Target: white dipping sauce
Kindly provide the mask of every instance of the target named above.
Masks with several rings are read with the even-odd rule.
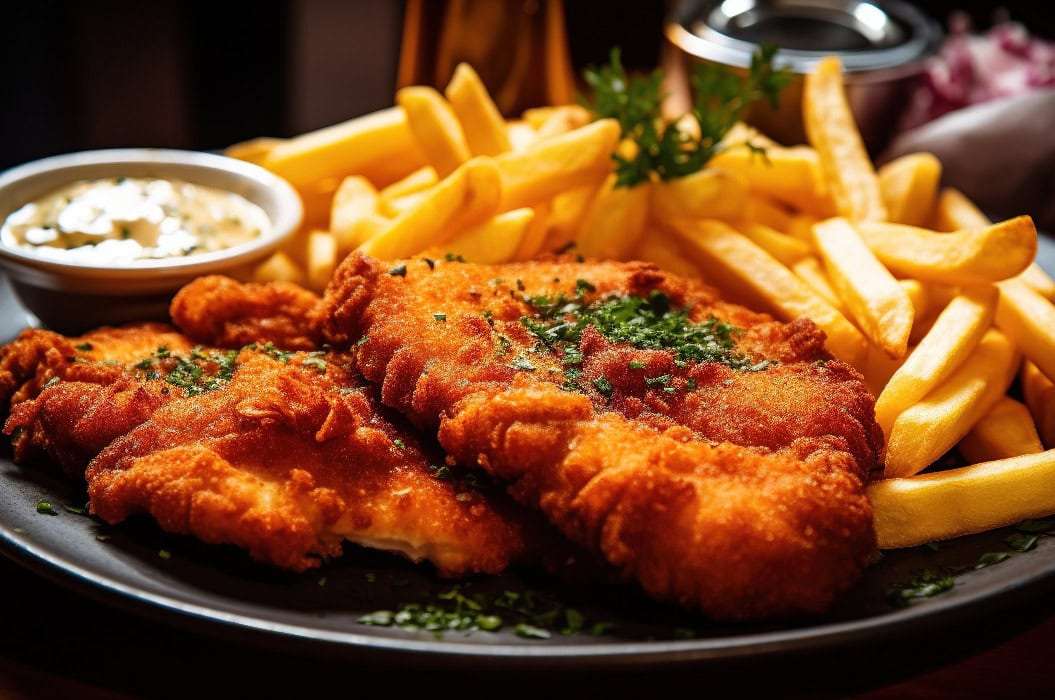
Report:
[[[11,247],[34,250],[48,258],[97,264],[184,256],[220,250],[253,240],[269,229],[271,223],[263,209],[239,195],[227,191],[170,179],[125,178],[120,177],[76,182],[22,207],[9,216],[0,230],[0,241]]]

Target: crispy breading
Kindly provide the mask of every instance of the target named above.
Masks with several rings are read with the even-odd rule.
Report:
[[[569,552],[539,518],[488,487],[486,477],[472,478],[446,467],[405,425],[378,405],[354,368],[353,355],[346,353],[289,353],[262,347],[233,350],[199,349],[164,325],[101,330],[72,340],[44,331],[30,331],[4,349],[0,381],[22,393],[4,427],[8,434],[17,434],[15,458],[22,462],[39,451],[86,480],[92,513],[113,524],[141,511],[152,515],[165,530],[194,535],[207,542],[237,544],[261,561],[298,571],[317,566],[323,558],[340,555],[344,540],[400,553],[415,561],[429,560],[445,576],[500,571],[515,562],[539,562],[545,552]]]
[[[173,323],[189,336],[202,343],[218,347],[239,348],[252,343],[273,343],[276,347],[292,350],[315,350],[319,345],[313,314],[320,300],[314,293],[293,283],[277,281],[264,284],[252,283],[241,284],[226,276],[212,275],[199,278],[185,285],[175,296],[169,308]]]
[[[438,431],[439,442],[460,464],[479,466],[506,482],[515,498],[542,511],[569,539],[599,553],[656,597],[699,608],[718,620],[746,620],[819,613],[856,581],[874,551],[875,537],[863,483],[880,458],[883,438],[874,419],[874,403],[858,373],[823,350],[823,334],[805,318],[788,325],[720,300],[713,290],[640,263],[554,261],[487,266],[448,261],[410,260],[396,267],[354,253],[342,263],[326,293],[321,318],[326,339],[336,346],[359,342],[358,365],[366,378],[381,385],[383,402],[405,413],[419,427]],[[552,351],[530,327],[543,299],[588,302],[619,296],[647,298],[656,290],[697,325],[714,316],[741,329],[736,346],[746,363],[738,370],[719,362],[686,360],[666,348],[644,349],[610,341],[588,327],[576,341],[577,356]]]

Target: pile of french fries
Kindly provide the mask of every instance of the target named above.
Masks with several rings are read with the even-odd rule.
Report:
[[[805,79],[803,104],[809,145],[783,146],[740,124],[726,136],[726,147],[703,170],[684,178],[617,188],[611,154],[634,145],[622,142],[614,120],[595,120],[578,105],[539,107],[514,120],[504,120],[473,68],[462,64],[443,93],[423,85],[400,89],[394,107],[289,140],[262,139],[233,146],[228,154],[257,162],[289,180],[303,195],[306,227],[287,246],[253,271],[256,281],[287,280],[321,291],[344,255],[356,249],[384,259],[447,254],[485,263],[521,260],[568,248],[587,258],[645,259],[673,272],[703,278],[727,297],[785,320],[807,315],[825,331],[832,353],[859,369],[876,398],[876,416],[886,436],[885,472],[869,486],[880,548],[906,547],[999,527],[1055,512],[1055,282],[1035,264],[1038,235],[1029,216],[992,223],[960,191],[941,187],[941,164],[929,153],[908,154],[877,169],[870,160],[848,106],[839,59],[827,58]],[[927,470],[955,448],[970,466]],[[746,140],[765,149],[763,157],[742,145]]]

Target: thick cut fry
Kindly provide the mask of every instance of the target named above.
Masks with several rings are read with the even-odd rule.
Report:
[[[789,267],[812,254],[812,248],[798,239],[780,232],[766,225],[752,222],[738,222],[735,227],[740,232]]]
[[[959,191],[953,188],[944,188],[939,197],[936,208],[933,226],[936,230],[947,231],[982,228],[992,225],[990,219],[969,199]],[[1055,302],[1055,280],[1034,261],[1019,276],[1023,281],[1049,300]]]
[[[322,292],[330,281],[337,262],[337,243],[335,237],[327,231],[311,231],[308,236],[307,249],[307,261],[306,266],[308,287],[317,292]]]
[[[471,157],[470,150],[458,119],[447,100],[436,90],[427,86],[412,86],[397,90],[396,102],[406,112],[408,125],[426,159],[440,177],[446,177]]]
[[[664,270],[689,278],[698,278],[700,274],[699,270],[686,255],[677,237],[660,228],[649,228],[642,237],[637,247],[633,253],[632,258],[654,263]]]
[[[231,145],[224,149],[224,155],[246,161],[259,164],[266,158],[275,147],[284,142],[283,138],[259,137]]]
[[[436,249],[439,253],[460,256],[469,262],[490,264],[513,261],[535,216],[535,211],[530,208],[522,208],[498,215],[483,223],[460,233],[441,247]]]
[[[828,349],[839,358],[856,367],[863,367],[868,343],[861,332],[835,308],[812,290],[808,285],[767,252],[727,225],[718,221],[676,220],[664,223],[680,238],[689,257],[703,273],[703,278],[726,292],[735,301],[768,311],[785,320],[792,320],[801,316],[809,317],[826,333]]]
[[[870,340],[895,359],[905,356],[914,317],[914,308],[908,295],[886,268],[879,262],[862,240],[855,229],[846,219],[834,218],[817,223],[813,229],[816,250],[824,263],[833,286],[859,327]]]
[[[461,125],[470,153],[475,156],[483,155],[492,156],[511,150],[511,146],[506,129],[505,121],[476,71],[469,64],[461,63],[456,67],[453,75],[445,90],[445,95]]]
[[[625,259],[641,238],[649,211],[649,187],[645,185],[630,187],[617,187],[615,174],[609,176],[597,192],[593,200],[586,210],[576,237],[578,252],[584,256],[599,259]]]
[[[377,210],[380,215],[392,219],[404,214],[417,208],[432,195],[430,189],[422,189],[422,190],[406,194],[399,197],[379,198]]]
[[[991,329],[985,335],[969,358],[922,400],[901,413],[893,423],[887,448],[885,474],[888,478],[911,476],[920,472],[958,443],[1004,394],[1015,374],[1020,356],[1017,350],[1001,332]]]
[[[533,207],[534,214],[524,234],[520,245],[515,254],[513,260],[524,261],[532,259],[541,251],[546,239],[549,230],[553,208],[552,203],[546,202]]]
[[[593,184],[564,192],[551,199],[551,211],[547,225],[547,231],[541,249],[545,251],[561,250],[573,242],[587,208],[593,200],[598,187]]]
[[[542,138],[559,134],[582,127],[591,121],[592,117],[591,113],[583,107],[576,105],[563,105],[554,108],[542,122],[537,126],[537,136]]]
[[[255,267],[252,276],[254,282],[261,283],[276,281],[284,281],[304,285],[307,280],[305,271],[286,253],[282,251],[278,251]]]
[[[903,276],[952,284],[979,284],[1004,280],[1022,273],[1035,258],[1038,245],[1036,228],[1030,216],[1020,216],[982,228],[961,230],[951,233],[942,233],[905,225],[877,222],[860,222],[856,227],[861,236],[879,259],[894,273]]]
[[[928,222],[935,207],[937,192],[942,170],[940,161],[931,153],[913,153],[902,156],[887,163],[878,170],[879,183],[890,222],[923,227]]]
[[[855,221],[882,221],[887,219],[887,212],[882,196],[877,174],[866,150],[846,98],[841,63],[837,57],[830,56],[821,60],[814,72],[805,76],[803,94],[804,124],[808,140],[819,156],[821,167],[839,215]]]
[[[368,239],[368,230],[362,224],[369,216],[377,214],[378,192],[369,180],[360,176],[350,176],[344,179],[334,196],[332,205],[329,230],[336,239],[338,253],[347,253]]]
[[[532,205],[551,199],[561,193],[582,187],[599,185],[611,170],[613,163],[611,156],[619,139],[620,131],[618,123],[612,119],[603,119],[566,133],[536,141],[524,150],[505,153],[495,158],[501,173],[502,199],[500,210],[505,211]]]
[[[1046,516],[1055,513],[1055,490],[1051,486],[1055,481],[1055,449],[1042,452],[911,477],[880,480],[868,486],[867,493],[872,505],[878,546],[883,549],[910,547],[1010,525],[1026,519]]]
[[[749,192],[747,199],[744,204],[744,210],[742,214],[742,221],[764,225],[776,231],[786,234],[792,224],[792,214],[778,203],[763,196]]]
[[[711,167],[739,175],[744,179],[751,193],[772,198],[783,204],[819,217],[828,217],[835,214],[835,208],[822,173],[819,158],[815,150],[806,146],[784,147],[775,144],[759,143],[757,137],[752,137],[750,141],[765,148],[765,154],[761,155],[743,147],[732,147],[718,153],[710,162]]]
[[[274,146],[261,161],[261,165],[286,179],[303,193],[325,178],[342,178],[347,175],[358,174],[367,177],[377,186],[384,184],[374,172],[398,170],[404,175],[424,166],[424,157],[411,134],[404,111],[400,108],[393,107],[301,135]]]
[[[1055,383],[1043,374],[1035,364],[1027,360],[1022,363],[1020,375],[1023,397],[1036,425],[1042,444],[1049,449],[1055,448]]]
[[[824,268],[816,257],[810,255],[797,261],[789,266],[791,270],[810,286],[815,292],[827,301],[844,315],[849,317],[849,312],[845,305],[832,286]]]
[[[1022,273],[1018,277],[1022,282],[1032,288],[1042,296],[1050,301],[1055,302],[1055,280],[1044,271],[1038,264],[1034,262]]]
[[[742,216],[747,198],[747,184],[742,176],[715,168],[706,168],[685,177],[652,183],[651,209],[656,219],[669,220],[680,218],[699,219],[718,219],[728,222],[736,221]]]
[[[424,166],[386,187],[378,193],[381,201],[396,199],[428,189],[436,184],[440,179],[432,166]]]
[[[905,358],[895,359],[891,358],[877,346],[869,344],[866,362],[861,371],[868,387],[874,396],[880,395],[895,372],[903,365],[909,355]]]
[[[991,225],[991,221],[975,204],[960,191],[951,187],[946,187],[941,190],[936,203],[931,227],[935,230],[949,232],[967,228],[980,228]]]
[[[992,286],[966,288],[962,294],[954,298],[938,316],[930,330],[908,356],[903,364],[890,378],[876,402],[876,418],[888,437],[895,421],[900,414],[925,397],[969,357],[990,327],[995,313],[998,295],[996,288]]]
[[[420,206],[398,217],[385,229],[359,247],[366,254],[383,259],[393,259],[411,256],[426,249],[443,245],[458,232],[481,223],[496,213],[501,195],[501,177],[494,161],[483,156],[469,161],[435,186]]]
[[[995,319],[995,324],[1020,347],[1027,358],[1031,361],[1050,379],[1055,380],[1055,305],[1020,280],[1010,280],[999,285],[1000,296]]]
[[[1044,449],[1030,411],[1026,405],[1005,395],[978,422],[959,443],[958,450],[968,462],[977,463],[1042,452]]]

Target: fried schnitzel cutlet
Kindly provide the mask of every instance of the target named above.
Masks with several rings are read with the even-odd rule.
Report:
[[[190,339],[159,323],[96,331],[71,339],[46,331],[30,329],[0,351],[0,386],[13,407],[3,430],[15,437],[15,458],[21,462],[41,453],[87,482],[91,512],[114,524],[136,513],[150,513],[166,531],[191,534],[209,543],[231,543],[243,547],[257,560],[298,571],[318,566],[322,558],[339,556],[344,540],[400,553],[414,561],[429,560],[443,576],[499,572],[514,562],[539,562],[544,554],[565,551],[546,524],[478,479],[464,479],[434,458],[412,432],[388,418],[355,371],[352,353],[286,352],[267,344],[234,350],[194,347]]]
[[[874,419],[874,403],[859,374],[824,350],[822,333],[808,319],[786,324],[722,301],[706,286],[665,274],[649,264],[558,261],[487,265],[423,259],[384,263],[353,252],[338,268],[319,315],[324,339],[339,348],[358,344],[357,365],[367,379],[380,385],[382,401],[404,413],[417,427],[434,432],[455,463],[479,467],[507,483],[516,500],[541,510],[570,540],[598,553],[656,598],[694,607],[719,620],[752,620],[820,613],[857,580],[876,547],[870,511],[862,486],[880,459],[883,437]]]

